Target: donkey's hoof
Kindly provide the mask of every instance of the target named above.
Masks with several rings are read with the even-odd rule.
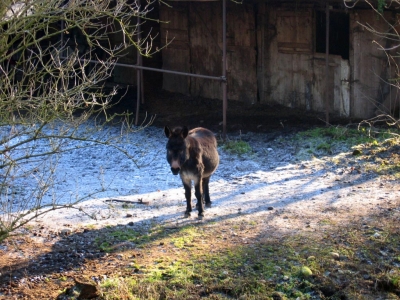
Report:
[[[195,206],[198,211],[200,207],[200,204],[198,203],[196,203],[196,206]],[[204,204],[204,203],[203,202],[203,204]]]
[[[185,212],[184,216],[185,218],[189,218],[191,215],[191,213],[189,212]]]
[[[199,214],[198,217],[199,220],[202,220],[204,218],[204,214]]]
[[[212,202],[209,202],[205,204],[206,209],[207,208],[211,208],[212,204]]]

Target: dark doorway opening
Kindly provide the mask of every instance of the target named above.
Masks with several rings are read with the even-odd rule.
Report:
[[[329,32],[329,53],[335,55],[340,55],[344,59],[349,59],[349,48],[350,44],[349,39],[349,15],[345,13],[339,12],[330,12],[329,21],[330,19]],[[325,11],[317,11],[316,16],[316,53],[326,53],[326,16]]]

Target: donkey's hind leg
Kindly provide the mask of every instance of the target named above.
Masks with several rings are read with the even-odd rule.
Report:
[[[187,206],[185,213],[185,218],[190,217],[192,209],[191,196],[191,182],[189,181],[187,182],[186,180],[182,179],[182,180],[184,187],[185,191],[185,195]]]
[[[197,202],[196,207],[198,210],[198,217],[200,218],[204,217],[204,201],[203,188],[202,179],[200,179],[199,182],[195,183],[195,195],[197,199]]]
[[[202,182],[203,188],[203,192],[205,203],[205,207],[211,207],[212,203],[210,199],[209,191],[209,187],[210,175],[209,177],[203,178]]]

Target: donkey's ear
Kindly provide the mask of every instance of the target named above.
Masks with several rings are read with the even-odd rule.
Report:
[[[188,131],[189,131],[187,127],[188,126],[183,126],[181,134],[183,138],[186,138],[188,135]]]
[[[171,134],[171,132],[168,126],[165,126],[164,128],[164,132],[167,138],[169,138]]]

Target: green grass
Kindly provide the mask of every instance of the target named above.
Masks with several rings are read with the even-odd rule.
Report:
[[[328,218],[319,221],[315,231],[295,232],[274,238],[268,236],[264,239],[248,238],[244,243],[245,232],[252,232],[259,229],[255,220],[199,223],[170,229],[155,224],[144,233],[129,228],[109,227],[95,241],[100,250],[112,253],[118,250],[114,246],[127,241],[136,244],[134,250],[126,250],[125,256],[130,257],[129,251],[143,253],[125,264],[124,268],[116,270],[99,284],[103,299],[301,299],[356,299],[400,299],[400,275],[399,264],[400,234],[396,215],[388,215],[386,210],[381,210],[381,215],[368,215],[368,226],[363,226],[365,220],[350,220],[344,224],[332,221]],[[391,149],[400,145],[399,139],[386,132],[372,136],[368,131],[335,127],[314,129],[296,135],[297,142],[313,154],[335,152],[338,146],[349,151],[358,147],[363,150],[361,154],[353,157],[355,161],[364,163],[364,168],[383,174],[400,174],[400,155]],[[237,141],[223,144],[224,149],[239,154],[252,152],[247,142]],[[337,165],[341,163],[340,158],[335,158]],[[389,214],[395,214],[392,209]]]
[[[195,227],[191,226],[189,226],[183,228],[180,235],[174,238],[170,239],[170,241],[175,247],[179,248],[183,248],[191,244],[196,236],[199,236]]]
[[[233,141],[232,139],[231,141],[227,141],[222,144],[222,148],[226,151],[232,153],[240,155],[247,154],[252,152],[252,149],[249,143],[241,140]]]
[[[328,143],[343,142],[347,145],[352,146],[360,144],[365,144],[371,146],[377,146],[384,142],[391,140],[394,144],[398,143],[399,134],[400,134],[399,130],[393,128],[389,128],[378,130],[371,130],[370,128],[362,127],[358,129],[351,129],[346,127],[340,126],[331,126],[329,127],[319,127],[298,133],[297,136],[300,140],[322,139]]]
[[[95,262],[99,269],[98,278],[103,278],[97,285],[102,299],[291,299],[367,299],[397,299],[400,294],[400,258],[398,250],[400,246],[400,235],[396,214],[392,219],[384,210],[368,216],[368,226],[364,226],[364,220],[349,220],[349,222],[337,224],[323,218],[314,231],[285,233],[274,237],[254,234],[254,230],[263,233],[253,220],[233,220],[229,221],[196,223],[180,227],[164,228],[156,224],[142,232],[123,226],[105,228],[98,232],[96,243],[111,254]],[[116,249],[113,245],[133,240],[136,246],[130,249]],[[59,277],[59,281],[66,281],[69,277]],[[106,246],[102,245],[105,241],[109,242]]]
[[[127,228],[123,228],[121,229],[117,227],[115,228],[108,228],[107,233],[107,238],[102,237],[98,237],[95,239],[95,243],[101,251],[106,252],[114,252],[115,246],[122,242],[129,242],[134,243],[138,248],[150,241],[155,234],[157,236],[161,234],[160,230],[162,231],[164,230],[156,226],[149,232],[139,232],[133,229]]]
[[[135,279],[131,277],[125,278],[108,278],[101,282],[100,287],[101,292],[102,296],[102,299],[106,300],[123,299],[133,299],[131,300],[137,299],[133,293],[132,295],[132,291],[138,283]]]
[[[319,127],[298,133],[295,139],[301,147],[308,148],[308,152],[316,155],[325,154],[332,154],[338,149],[350,149],[354,146],[361,145],[376,145],[378,144],[377,140],[369,135],[365,130],[349,129],[342,127],[335,127]]]
[[[400,164],[399,158],[396,153],[400,152],[395,148],[400,146],[400,141],[399,130],[392,128],[388,128],[374,131],[370,128],[362,127],[358,129],[351,129],[339,126],[320,127],[301,132],[295,135],[293,141],[297,147],[296,158],[299,160],[311,160],[315,158],[332,157],[332,161],[336,164],[340,164],[340,160],[334,155],[350,153],[359,160],[368,160],[374,162],[368,163],[364,163],[365,168],[380,175],[390,174],[395,178],[400,178],[400,174],[399,170]],[[386,154],[392,158],[386,163],[385,161],[379,162],[381,156]],[[390,154],[394,151],[394,155]]]
[[[375,299],[377,294],[388,299],[399,292],[400,270],[393,265],[400,262],[400,258],[397,251],[400,246],[400,239],[397,225],[383,220],[381,216],[370,216],[370,226],[364,228],[355,223],[344,226],[326,221],[329,228],[322,226],[318,234],[310,235],[306,233],[283,236],[276,240],[251,241],[243,244],[241,237],[231,240],[225,236],[235,224],[197,224],[166,231],[156,226],[148,232],[146,239],[140,239],[139,234],[133,230],[110,230],[107,234],[117,242],[134,240],[141,245],[143,255],[135,258],[134,267],[130,266],[111,277],[104,279],[99,285],[103,299],[314,299],[317,294],[324,299]],[[359,294],[367,289],[365,275],[373,284],[367,294]],[[254,225],[244,222],[245,229],[251,230]],[[374,234],[379,226],[379,236]],[[346,282],[345,287],[340,284]]]

